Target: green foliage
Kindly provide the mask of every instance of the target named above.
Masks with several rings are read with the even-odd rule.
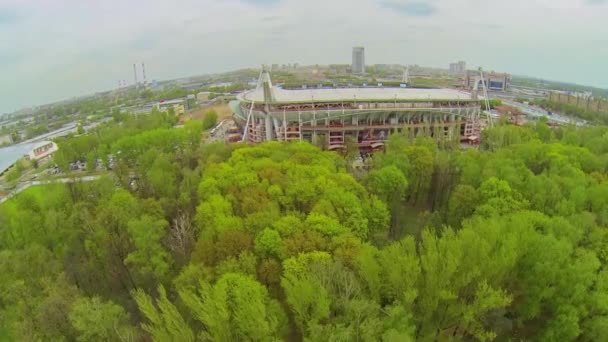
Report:
[[[133,265],[142,276],[150,276],[158,280],[162,280],[169,271],[170,267],[170,259],[168,254],[162,246],[162,241],[165,235],[165,231],[168,224],[163,218],[156,218],[144,214],[141,218],[129,221],[127,229],[135,247],[133,251],[126,256],[125,263],[128,265]]]
[[[464,151],[440,148],[432,140],[395,135],[389,138],[385,153],[374,154],[372,168],[356,180],[347,172],[343,157],[305,143],[267,143],[255,146],[214,144],[201,146],[202,122],[194,122],[173,130],[170,119],[154,112],[151,124],[128,115],[88,135],[64,139],[65,153],[55,160],[70,164],[72,158],[101,159],[110,152],[115,157],[113,174],[94,182],[58,184],[30,188],[0,206],[0,334],[6,340],[143,340],[166,341],[224,340],[303,340],[384,341],[511,340],[602,341],[608,339],[608,247],[608,131],[605,127],[549,127],[542,123],[526,127],[498,126],[485,130],[480,148]]]
[[[485,100],[480,101],[480,103],[482,107],[483,110],[493,109],[502,105],[502,101],[498,99],[491,99],[490,98],[489,103],[490,108],[487,108]]]
[[[325,254],[312,254],[310,255],[301,255],[296,259],[290,259],[286,260],[284,265],[285,271],[281,284],[286,293],[287,298],[287,302],[295,316],[295,320],[301,332],[305,333],[307,328],[318,323],[329,316],[331,301],[329,294],[316,277],[319,275],[311,274],[311,270],[305,269],[309,266],[305,263],[318,262],[323,262],[323,258],[327,260],[329,256]]]
[[[375,194],[379,197],[390,203],[394,201],[400,201],[405,196],[408,186],[408,182],[403,173],[395,166],[388,166],[381,169],[370,172],[367,179],[367,187]]]
[[[212,110],[205,113],[203,119],[203,129],[207,130],[213,127],[217,124],[218,116],[217,112],[213,110]]]
[[[271,229],[265,229],[259,233],[255,240],[255,250],[257,255],[264,256],[271,256],[280,257],[282,253],[281,251],[282,247],[282,242],[280,234],[276,231]]]
[[[188,290],[179,293],[185,305],[193,312],[195,318],[203,324],[205,328],[201,333],[201,338],[205,340],[222,341],[269,341],[280,338],[285,322],[285,317],[278,303],[270,299],[266,290],[262,285],[249,277],[239,274],[230,273],[223,276],[212,286],[206,283],[201,283],[198,293]]]
[[[75,330],[79,333],[78,338],[79,341],[105,341],[128,340],[135,340],[134,332],[129,323],[129,319],[128,315],[121,306],[110,302],[105,303],[97,296],[92,298],[80,298],[75,301],[69,315],[69,319]]]
[[[141,290],[136,290],[133,295],[140,310],[151,323],[142,324],[142,328],[151,335],[154,341],[184,341],[186,342],[195,341],[195,335],[178,310],[168,299],[164,287],[159,286],[158,290],[160,297],[155,304],[153,299]]]
[[[23,170],[21,166],[21,161],[19,161],[5,174],[4,179],[8,182],[13,182],[17,180],[21,177]]]

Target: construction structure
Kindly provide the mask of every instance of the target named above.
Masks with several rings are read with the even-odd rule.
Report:
[[[489,72],[485,74],[484,86],[489,90],[494,91],[506,91],[510,86],[512,78],[510,74],[504,73]],[[464,85],[465,89],[472,90],[475,86],[476,79],[479,77],[479,71],[469,70],[466,73],[464,80]]]
[[[331,150],[345,149],[348,141],[356,142],[361,150],[373,150],[382,148],[389,135],[393,133],[401,133],[414,137],[422,135],[446,141],[467,141],[473,138],[479,138],[482,111],[477,95],[451,89],[421,89],[405,87],[329,88],[301,89],[289,90],[273,87],[268,70],[263,70],[256,89],[239,94],[236,101],[231,102],[235,120],[242,134],[242,141],[256,143],[273,140],[284,141],[302,140],[312,142]]]

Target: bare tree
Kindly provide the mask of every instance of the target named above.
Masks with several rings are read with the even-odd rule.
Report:
[[[181,211],[173,221],[173,223],[170,229],[169,242],[169,247],[175,256],[177,261],[181,264],[185,263],[188,260],[194,246],[195,236],[191,218],[189,214]]]

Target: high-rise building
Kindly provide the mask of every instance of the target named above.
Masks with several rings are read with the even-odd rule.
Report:
[[[459,73],[464,74],[466,71],[466,62],[464,61],[459,61],[458,64],[459,68],[458,69]]]
[[[452,74],[457,74],[458,72],[458,64],[456,63],[450,63],[449,66],[449,72]]]
[[[365,52],[364,47],[353,47],[352,54],[352,72],[355,74],[361,74],[365,73]]]
[[[449,69],[450,73],[455,74],[465,74],[466,72],[466,62],[464,61],[460,61],[456,63],[450,63],[449,65]]]

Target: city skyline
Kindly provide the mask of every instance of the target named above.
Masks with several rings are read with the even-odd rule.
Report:
[[[304,3],[291,0],[178,1],[171,4],[157,1],[124,3],[116,1],[88,4],[72,0],[50,2],[3,0],[0,6],[0,71],[2,75],[0,113],[115,88],[118,79],[132,80],[132,62],[145,61],[149,80],[170,79],[258,66],[265,63],[287,63],[314,64],[349,63],[353,46],[366,46],[366,64],[394,63],[446,68],[450,61],[466,60],[468,65],[534,77],[608,88],[608,75],[603,65],[608,56],[608,27],[602,22],[608,13],[608,2],[600,0],[515,1],[507,4],[496,0],[481,3],[475,0],[383,1],[360,0],[354,2],[341,0],[329,3],[314,0]],[[493,16],[482,15],[485,9],[492,8]],[[348,7],[348,16],[340,15]]]

